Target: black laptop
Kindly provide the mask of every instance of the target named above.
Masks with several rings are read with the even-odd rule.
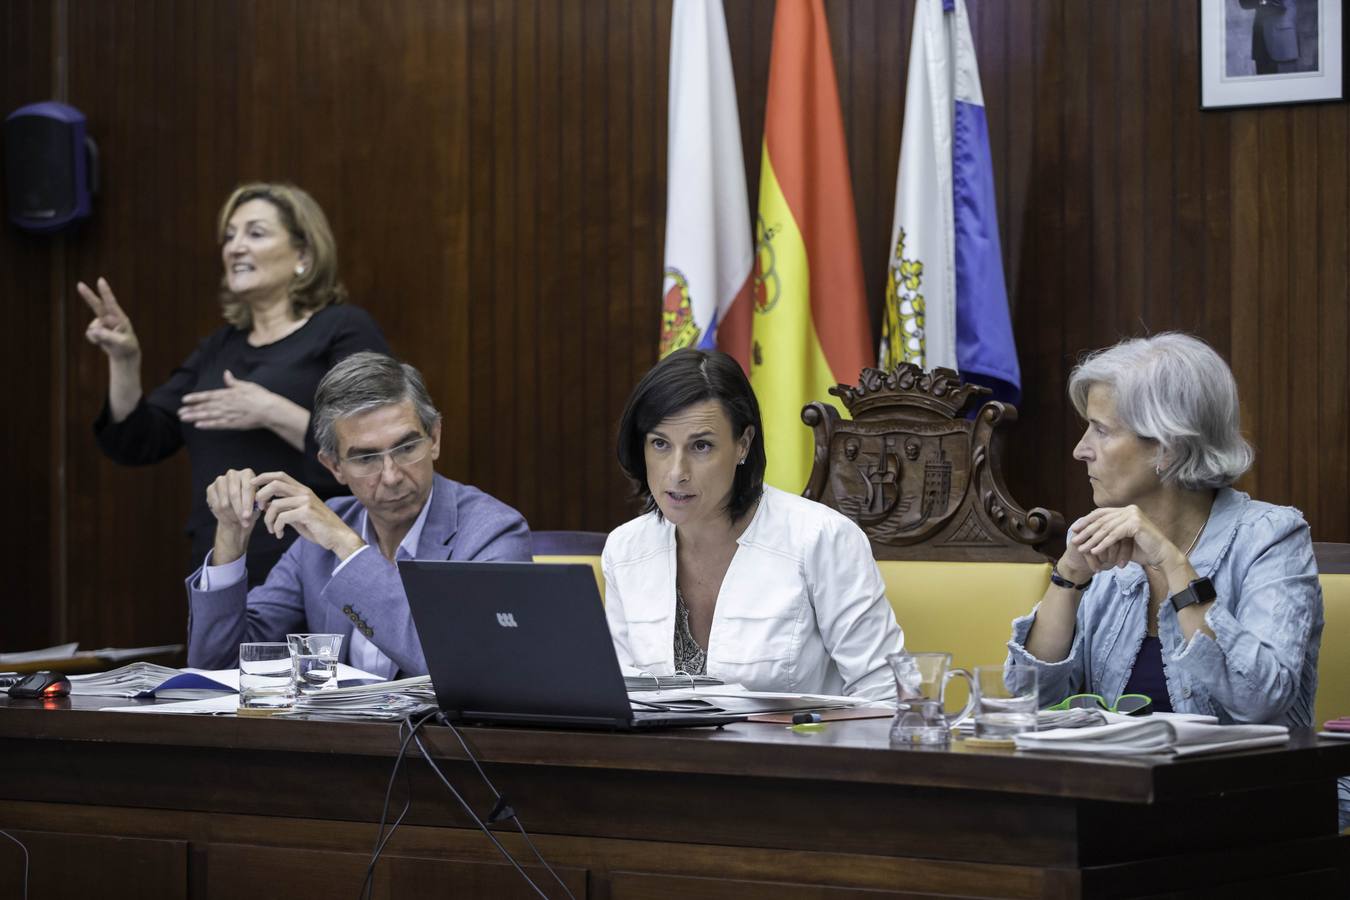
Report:
[[[628,730],[720,725],[743,720],[745,716],[678,713],[632,710],[591,566],[583,564],[513,563],[403,560],[398,566],[440,708],[454,721]]]

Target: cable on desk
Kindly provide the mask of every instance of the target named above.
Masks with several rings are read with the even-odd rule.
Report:
[[[468,815],[490,840],[500,853],[516,870],[537,895],[548,900],[548,895],[533,881],[516,860],[474,811],[470,805],[449,781],[436,763],[419,737],[414,733],[413,739],[427,763]]]
[[[28,896],[29,862],[29,853],[27,847],[10,833],[0,830],[0,834],[17,844],[23,852],[24,860],[23,895],[23,900],[27,900]]]
[[[399,734],[402,734],[404,728],[408,728],[408,735],[402,739],[399,751],[387,785],[375,846],[359,896],[363,900],[368,900],[373,886],[373,875],[379,856],[410,809],[412,795],[410,781],[407,768],[402,766],[408,747],[417,731],[434,716],[426,714],[414,724],[412,714],[404,718],[399,724]],[[393,786],[399,772],[401,767],[404,774],[406,800],[402,809],[386,835],[385,828]]]
[[[449,728],[458,741],[480,776],[494,796],[496,803],[487,821],[492,824],[508,819],[512,820],[537,860],[554,878],[570,900],[575,900],[574,895],[556,872],[545,859],[532,840],[515,811],[496,788],[485,772],[462,734],[441,711],[434,713],[440,722]]]

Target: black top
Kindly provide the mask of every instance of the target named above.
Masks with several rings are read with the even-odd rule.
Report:
[[[1167,687],[1162,659],[1160,638],[1155,635],[1146,635],[1142,643],[1132,671],[1123,692],[1125,694],[1135,693],[1147,696],[1152,700],[1152,712],[1173,712]]]
[[[255,472],[284,471],[310,487],[322,498],[348,493],[319,462],[312,429],[307,432],[303,454],[271,430],[203,430],[179,421],[177,413],[185,393],[224,388],[223,373],[227,368],[238,379],[251,381],[311,411],[318,382],[334,363],[362,349],[388,353],[386,341],[371,317],[360,309],[343,303],[318,310],[302,327],[277,341],[257,348],[248,344],[248,332],[228,324],[204,339],[164,384],[145,396],[121,423],[112,423],[107,403],[93,427],[98,445],[111,460],[128,465],[146,465],[161,461],[186,445],[190,456],[192,504],[186,529],[193,548],[188,572],[201,565],[214,540],[215,522],[204,495],[211,482],[229,468],[252,468]],[[290,528],[280,541],[258,526],[251,536],[247,562],[250,586],[261,583],[295,535]]]

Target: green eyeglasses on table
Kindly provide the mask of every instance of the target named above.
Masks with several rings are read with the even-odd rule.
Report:
[[[1152,699],[1146,695],[1133,693],[1121,695],[1115,704],[1109,704],[1100,694],[1085,693],[1072,695],[1047,708],[1056,711],[1062,711],[1070,709],[1098,709],[1133,716],[1145,716],[1152,714]]]

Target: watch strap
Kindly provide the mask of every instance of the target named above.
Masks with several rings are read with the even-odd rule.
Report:
[[[1083,591],[1091,584],[1092,576],[1089,576],[1088,580],[1080,584],[1075,583],[1059,573],[1056,566],[1052,564],[1050,579],[1051,583],[1059,587],[1079,591]]]
[[[1174,610],[1179,611],[1189,606],[1214,600],[1217,595],[1216,591],[1210,579],[1202,576],[1194,580],[1183,589],[1172,595],[1171,600]]]

